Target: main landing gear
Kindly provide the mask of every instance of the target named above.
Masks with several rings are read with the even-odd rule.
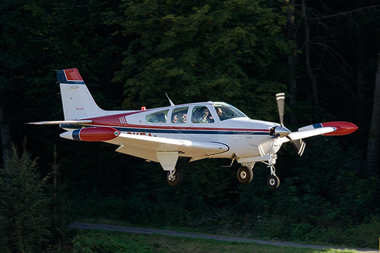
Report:
[[[240,183],[246,184],[250,182],[251,182],[252,178],[253,178],[253,174],[252,170],[245,166],[243,166],[239,168],[237,173],[237,177]]]
[[[172,186],[178,186],[182,183],[183,179],[182,171],[175,169],[170,171],[167,174],[167,179],[168,183]]]

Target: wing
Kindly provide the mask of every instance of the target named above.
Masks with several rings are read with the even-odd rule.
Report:
[[[357,125],[347,122],[326,122],[324,123],[320,123],[306,126],[298,129],[298,132],[292,132],[287,136],[281,138],[283,143],[291,141],[299,140],[319,135],[332,136],[336,136],[347,135],[352,133],[358,129]]]
[[[159,162],[157,156],[157,152],[178,152],[179,156],[192,157],[205,157],[225,152],[229,150],[228,146],[222,143],[217,142],[195,141],[150,136],[144,135],[137,135],[122,133],[119,136],[107,142],[112,144],[119,145],[119,147],[116,151],[149,160]]]

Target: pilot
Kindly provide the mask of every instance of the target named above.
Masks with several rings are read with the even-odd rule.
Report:
[[[198,123],[211,123],[215,121],[212,119],[208,109],[206,107],[202,107],[201,112],[202,116],[199,118],[197,120]]]
[[[223,113],[221,108],[217,107],[219,108],[216,108],[216,113],[217,111],[218,116],[222,116]]]

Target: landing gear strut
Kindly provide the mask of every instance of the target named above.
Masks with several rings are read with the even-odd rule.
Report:
[[[243,166],[239,168],[237,173],[237,177],[240,183],[246,184],[247,183],[251,182],[252,178],[253,178],[253,174],[252,169],[250,169],[244,166]]]
[[[182,183],[183,177],[182,172],[179,170],[175,169],[170,171],[167,173],[167,179],[168,183],[172,186],[178,186]]]
[[[267,165],[270,169],[270,174],[272,174],[268,177],[267,182],[268,186],[272,189],[274,189],[278,188],[280,184],[280,180],[276,174],[275,171],[276,170],[274,166],[274,165],[276,162],[277,157],[274,153],[274,155],[270,155],[269,160],[268,158],[268,163],[264,162],[263,163]]]

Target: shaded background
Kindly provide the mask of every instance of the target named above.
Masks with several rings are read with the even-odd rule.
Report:
[[[371,223],[379,213],[379,126],[377,122],[380,118],[375,89],[380,83],[376,78],[379,58],[380,8],[377,1],[264,1],[260,0],[194,1],[120,1],[104,2],[99,0],[79,1],[36,0],[18,1],[4,0],[0,5],[1,34],[0,47],[0,121],[3,158],[13,144],[21,151],[25,150],[38,160],[38,171],[43,175],[50,173],[54,164],[54,146],[59,167],[58,183],[70,209],[66,211],[76,218],[103,218],[123,220],[132,224],[191,227],[200,230],[234,233],[259,234],[269,237],[308,239],[322,238],[341,244],[353,239],[338,231],[349,231],[354,226]],[[269,170],[262,164],[255,165],[253,182],[245,186],[236,180],[237,163],[231,168],[220,168],[230,160],[208,160],[191,163],[181,158],[177,167],[184,170],[184,183],[179,187],[168,186],[161,165],[114,152],[115,146],[99,143],[70,142],[59,138],[60,128],[51,126],[38,127],[23,124],[32,121],[64,119],[54,69],[77,67],[99,106],[105,109],[138,109],[142,106],[149,108],[169,105],[165,91],[175,104],[203,101],[224,101],[237,107],[252,118],[273,121],[279,121],[274,93],[286,91],[285,125],[293,131],[302,126],[319,122],[344,120],[355,124],[360,128],[354,134],[343,137],[317,137],[306,140],[307,146],[303,157],[298,157],[290,145],[284,145],[278,156],[277,173],[281,179],[281,186],[273,192],[265,185]]]

